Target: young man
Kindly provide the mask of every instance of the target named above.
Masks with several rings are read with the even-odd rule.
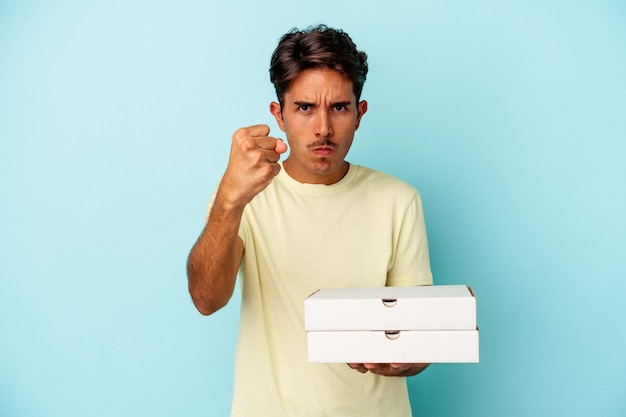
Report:
[[[269,136],[269,126],[258,125],[240,129],[233,135],[229,163],[215,195],[207,224],[191,252],[188,261],[189,290],[195,305],[202,314],[211,314],[226,304],[232,296],[238,271],[242,263],[242,305],[236,361],[232,416],[411,416],[405,377],[419,373],[426,364],[308,364],[303,312],[304,299],[321,287],[342,287],[430,285],[432,281],[421,201],[416,189],[393,177],[346,162],[346,157],[368,104],[360,98],[367,71],[366,54],[359,52],[347,33],[321,26],[303,31],[292,31],[282,38],[272,57],[270,77],[276,89],[278,101],[270,103],[270,110],[287,139],[291,152],[282,164],[278,161],[288,147],[282,140]]]

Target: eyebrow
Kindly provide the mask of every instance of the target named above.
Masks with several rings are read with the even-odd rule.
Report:
[[[307,106],[314,107],[317,105],[315,104],[310,102],[302,101],[295,101],[294,104],[299,107],[302,106]],[[340,105],[348,107],[351,103],[351,101],[337,101],[339,102],[335,102],[331,103],[330,107],[332,107]]]

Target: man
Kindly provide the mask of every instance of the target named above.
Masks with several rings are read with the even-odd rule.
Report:
[[[270,103],[270,111],[285,135],[291,151],[282,166],[278,159],[288,148],[282,140],[269,136],[269,126],[258,125],[240,129],[233,135],[229,163],[215,195],[207,224],[191,252],[188,261],[189,290],[195,305],[202,314],[211,314],[226,304],[232,296],[238,271],[242,264],[242,299],[232,416],[411,416],[405,377],[419,373],[426,364],[308,364],[303,312],[304,299],[319,288],[432,284],[423,214],[419,195],[414,188],[390,176],[349,163],[345,159],[368,104],[359,100],[368,69],[365,53],[359,52],[347,33],[321,26],[303,31],[295,30],[283,36],[271,59],[270,77],[275,87],[278,101]]]

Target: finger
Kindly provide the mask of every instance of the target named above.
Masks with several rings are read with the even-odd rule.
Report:
[[[369,371],[362,365],[364,364],[356,363],[348,363],[348,366],[353,369],[361,373],[366,373]]]
[[[255,144],[259,148],[261,148],[265,150],[269,150],[275,152],[278,145],[278,143],[282,143],[282,141],[278,139],[271,137],[254,137],[251,139]]]
[[[270,162],[271,163],[276,163],[278,162],[280,158],[280,154],[276,153],[277,152],[271,151],[263,150],[264,155],[266,160]]]
[[[273,163],[278,161],[280,158],[280,153],[275,152],[276,142],[280,142],[279,140],[269,137],[255,137],[253,138],[249,138],[239,145],[239,149],[243,152],[250,155],[257,154],[266,160]]]
[[[249,136],[256,137],[267,137],[270,131],[270,127],[268,125],[264,124],[258,124],[260,125],[256,125],[250,126],[246,128],[245,129],[249,135]]]
[[[255,126],[244,127],[237,129],[234,133],[232,138],[234,142],[241,142],[257,137],[267,137],[270,131],[269,126],[265,125],[253,125]]]
[[[273,162],[277,161],[280,157],[280,155],[287,151],[288,147],[281,139],[277,139],[270,137],[262,138],[255,138],[256,143],[257,147],[268,151],[272,151],[272,153],[276,155],[276,159]]]
[[[287,148],[287,146],[283,140],[281,139],[277,139],[276,141],[274,150],[279,154],[286,152]]]

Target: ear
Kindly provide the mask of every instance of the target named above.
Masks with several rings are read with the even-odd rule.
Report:
[[[270,113],[274,116],[281,131],[285,132],[284,119],[283,121],[282,113],[282,109],[280,104],[276,102],[271,102],[270,105]]]
[[[366,113],[368,108],[368,104],[367,101],[363,100],[358,103],[357,107],[358,113],[357,111],[357,116],[355,124],[355,132],[359,127],[362,116]]]

